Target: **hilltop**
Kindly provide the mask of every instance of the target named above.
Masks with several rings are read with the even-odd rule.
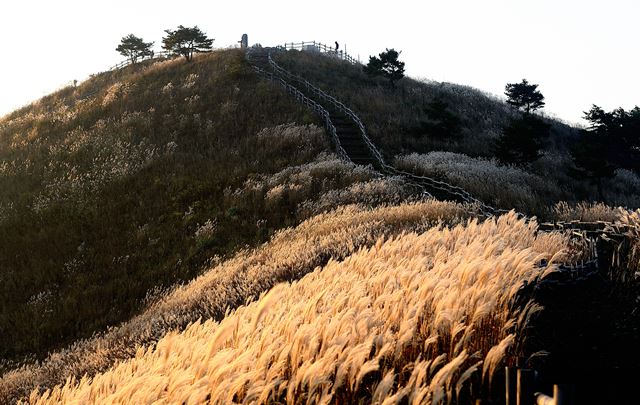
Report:
[[[358,165],[344,159],[321,118],[292,97],[292,91],[261,77],[239,49],[197,54],[192,61],[158,58],[97,74],[77,87],[68,87],[0,119],[0,343],[0,402],[30,397],[32,403],[71,401],[265,402],[360,401],[459,402],[496,396],[503,367],[527,358],[547,373],[545,385],[576,372],[584,378],[596,369],[632,369],[634,356],[623,357],[620,351],[638,341],[630,331],[638,324],[635,273],[639,269],[637,236],[640,181],[633,172],[621,171],[603,186],[608,205],[596,202],[594,185],[569,176],[572,165],[568,149],[578,130],[546,117],[553,130],[541,160],[527,167],[500,166],[492,154],[491,142],[515,113],[504,102],[467,87],[405,78],[394,89],[362,72],[361,67],[326,55],[294,51],[274,53],[275,62],[345,102],[360,118],[386,161],[400,169],[435,179],[478,199],[471,202],[435,201],[411,175],[384,175],[373,166]],[[607,232],[624,233],[617,266],[594,272],[582,262],[593,259],[591,242],[561,231],[541,232],[537,221],[512,212],[489,217],[480,202],[556,220],[609,221]],[[589,321],[575,321],[579,309],[549,299],[559,279],[561,288],[595,283],[596,289],[572,294],[581,303],[608,303],[589,310]],[[575,338],[577,347],[618,343],[606,356],[594,348],[592,361],[555,343],[541,326],[550,319],[562,321],[556,335]],[[456,134],[436,130],[447,116],[458,122]],[[351,137],[354,126],[333,115],[336,125]],[[591,328],[616,329],[612,337],[589,332]]]

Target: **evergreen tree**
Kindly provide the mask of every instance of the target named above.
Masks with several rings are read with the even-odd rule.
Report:
[[[369,76],[382,76],[389,80],[392,87],[395,87],[395,83],[404,77],[404,69],[405,63],[398,60],[400,52],[399,52],[394,49],[389,49],[387,48],[385,52],[380,53],[378,57],[374,56],[370,56],[368,64],[363,69]]]
[[[531,84],[524,78],[521,83],[510,83],[506,85],[505,94],[507,97],[507,103],[518,109],[522,110],[528,114],[541,108],[545,105],[544,96],[537,90],[538,84]]]
[[[431,121],[427,124],[428,132],[439,139],[456,139],[460,137],[461,133],[461,122],[459,117],[449,110],[449,106],[442,98],[437,98],[427,105],[426,112],[430,120]]]
[[[522,112],[521,116],[513,119],[503,130],[503,134],[496,142],[494,146],[495,155],[501,163],[506,164],[526,165],[538,159],[541,155],[541,150],[549,135],[550,125],[544,122],[541,118],[537,117],[533,113],[544,106],[544,96],[537,90],[538,84],[530,84],[524,78],[521,83],[507,84],[505,88],[505,94],[507,98],[507,103]]]
[[[592,131],[581,131],[580,140],[572,146],[571,153],[576,168],[570,171],[571,175],[576,178],[588,180],[597,187],[599,198],[603,200],[602,184],[603,180],[614,176],[616,167],[611,161],[606,137]]]
[[[214,39],[209,39],[197,26],[190,28],[181,25],[174,31],[168,29],[166,30],[167,36],[162,39],[164,49],[178,55],[181,55],[185,57],[187,61],[191,61],[195,52],[205,52],[211,50]]]
[[[494,148],[494,152],[499,161],[504,164],[526,165],[536,160],[541,157],[541,150],[549,134],[550,126],[537,116],[526,114],[521,117],[513,120],[503,129],[503,133],[496,143]]]
[[[591,109],[585,113],[585,119],[591,123],[589,127],[581,132],[580,138],[573,146],[571,152],[574,163],[576,167],[573,171],[574,176],[590,179],[598,188],[600,198],[602,198],[602,180],[614,176],[616,169],[623,168],[640,173],[640,108],[636,107],[628,112],[621,108],[608,112],[594,104]]]
[[[136,63],[139,58],[149,57],[153,55],[151,48],[154,42],[145,43],[142,38],[137,37],[133,34],[129,34],[121,39],[121,42],[116,49],[120,54],[128,58],[132,63]]]

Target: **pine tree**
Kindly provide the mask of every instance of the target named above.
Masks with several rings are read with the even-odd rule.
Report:
[[[395,87],[395,83],[404,77],[404,69],[405,63],[398,60],[400,53],[394,49],[389,49],[387,48],[385,52],[380,53],[378,57],[374,56],[370,56],[368,64],[363,68],[364,72],[371,76],[383,76],[389,81],[392,87]]]
[[[503,133],[496,143],[494,148],[494,152],[499,161],[504,164],[525,165],[534,161],[541,157],[541,150],[548,136],[550,125],[534,115],[526,114],[520,118],[514,119],[503,129]]]
[[[451,140],[460,138],[461,132],[461,121],[459,117],[450,111],[449,105],[441,98],[437,98],[430,103],[425,110],[430,120],[430,122],[426,124],[430,133],[438,139],[447,139]]]
[[[538,84],[530,84],[524,78],[521,83],[507,84],[505,90],[508,104],[521,111],[522,115],[513,119],[503,130],[503,135],[495,142],[494,152],[499,161],[504,164],[526,165],[538,159],[541,155],[541,150],[549,135],[550,125],[544,122],[541,118],[537,117],[533,113],[544,106],[544,96],[537,90]]]
[[[211,50],[214,39],[210,39],[196,26],[189,28],[181,25],[174,31],[168,29],[166,30],[167,36],[162,38],[163,44],[162,48],[175,54],[184,56],[187,61],[191,61],[194,53],[201,52],[205,52]]]
[[[145,43],[142,38],[137,37],[133,34],[129,34],[121,39],[121,42],[116,49],[119,53],[128,58],[132,63],[136,63],[139,58],[149,57],[153,55],[151,48],[154,42]]]
[[[571,152],[574,163],[576,167],[573,172],[574,176],[589,179],[598,187],[598,191],[602,199],[602,180],[615,176],[615,171],[620,168],[628,169],[640,174],[640,108],[636,107],[628,112],[621,108],[608,112],[594,104],[591,109],[585,113],[584,118],[590,123],[589,127],[581,132],[580,138],[573,146]]]
[[[538,84],[531,84],[524,78],[521,83],[510,83],[506,85],[505,94],[507,97],[507,103],[518,109],[522,110],[527,114],[535,111],[541,108],[545,105],[544,96],[537,90]]]

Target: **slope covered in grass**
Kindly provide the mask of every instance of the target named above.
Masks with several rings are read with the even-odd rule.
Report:
[[[603,194],[599,193],[595,184],[572,172],[575,168],[568,150],[577,138],[579,130],[554,119],[544,118],[551,126],[550,136],[543,149],[543,156],[532,164],[517,168],[497,167],[493,145],[508,123],[519,114],[498,98],[466,86],[404,78],[393,88],[383,78],[371,78],[362,71],[362,67],[312,52],[287,51],[273,53],[274,60],[283,67],[300,76],[342,101],[360,116],[371,138],[379,147],[388,162],[393,162],[397,156],[419,154],[424,165],[402,165],[417,168],[420,173],[430,175],[467,189],[472,193],[483,185],[469,186],[469,181],[460,181],[458,174],[438,173],[430,167],[431,152],[451,152],[450,164],[443,168],[451,172],[459,171],[461,164],[468,167],[466,175],[477,176],[481,172],[498,185],[506,173],[522,172],[509,180],[518,188],[511,196],[496,198],[481,191],[476,196],[505,209],[517,208],[530,214],[551,216],[549,207],[562,200],[577,202],[585,200],[592,201],[604,198],[609,205],[622,205],[634,209],[640,207],[640,201],[636,197],[640,192],[640,177],[626,170],[618,170],[616,176],[603,182]],[[525,179],[544,178],[545,186],[530,185]]]
[[[79,378],[86,374],[91,376],[120,360],[134,356],[139,346],[150,345],[170,331],[182,329],[199,318],[222,320],[228,308],[234,309],[273,287],[276,283],[295,280],[323,265],[330,259],[340,260],[363,248],[373,245],[380,237],[390,237],[402,232],[423,231],[441,222],[454,224],[474,213],[472,208],[444,202],[429,201],[418,203],[372,209],[350,206],[308,219],[295,228],[280,231],[265,245],[253,251],[241,251],[233,258],[214,267],[189,284],[161,297],[143,313],[122,325],[94,338],[77,342],[69,348],[52,354],[41,365],[31,365],[5,374],[0,380],[0,401],[8,402],[27,395],[36,387],[47,388],[63,382],[69,377]]]
[[[511,306],[521,286],[556,269],[554,261],[580,254],[565,234],[538,234],[535,221],[525,222],[511,214],[481,222],[465,220],[478,214],[472,207],[424,199],[399,177],[384,177],[370,169],[337,159],[315,117],[297,105],[278,87],[258,78],[237,49],[198,56],[191,64],[180,60],[155,60],[95,76],[77,88],[66,88],[0,120],[0,403],[31,397],[29,402],[204,402],[300,402],[315,401],[463,402],[490,392],[496,366],[523,354],[521,340],[543,341],[524,328],[535,306]],[[555,122],[553,141],[559,153],[526,168],[499,167],[490,157],[490,141],[513,114],[502,102],[467,88],[406,80],[395,91],[363,75],[357,68],[326,57],[293,52],[279,57],[287,65],[351,104],[389,158],[401,167],[456,183],[495,205],[571,219],[576,217],[626,219],[630,212],[601,205],[552,204],[560,199],[577,200],[590,195],[589,185],[579,181],[568,187],[565,141],[571,130]],[[431,102],[444,99],[462,124],[458,138],[434,139]],[[613,199],[629,194],[640,182],[630,171],[609,185]],[[637,262],[637,244],[629,255]]]
[[[319,196],[378,179],[373,172],[339,161],[332,155],[324,131],[315,125],[315,117],[296,105],[286,93],[257,77],[238,49],[201,55],[189,64],[182,59],[149,61],[120,70],[98,74],[76,88],[68,87],[0,119],[0,367],[4,360],[42,357],[45,352],[124,320],[141,309],[150,298],[176,283],[191,280],[213,261],[247,245],[253,246],[267,240],[272,233],[322,209],[312,204]],[[369,200],[399,199],[406,194],[399,183],[386,194],[370,190]],[[297,207],[308,200],[304,213]]]
[[[362,67],[312,52],[286,51],[273,54],[274,60],[286,69],[303,77],[344,102],[360,116],[372,138],[379,144],[386,156],[391,157],[399,153],[412,152],[419,153],[442,149],[478,156],[488,156],[492,155],[491,142],[499,136],[503,127],[517,114],[502,100],[473,88],[457,84],[422,81],[407,77],[403,79],[393,89],[383,78],[371,78],[362,71]],[[433,110],[433,103],[437,100],[443,102],[447,111],[459,120],[459,132],[440,134],[431,124],[435,124],[443,117]],[[553,140],[564,146],[575,131],[568,126],[553,120]]]
[[[519,332],[526,323],[527,313],[512,313],[508,306],[522,284],[547,271],[553,271],[553,263],[542,269],[539,264],[567,258],[569,238],[559,234],[536,234],[536,224],[518,220],[514,213],[479,224],[476,220],[450,228],[436,227],[422,233],[410,233],[378,240],[374,247],[357,251],[341,262],[332,261],[296,282],[280,284],[254,303],[239,308],[220,322],[210,320],[194,323],[181,333],[169,333],[153,347],[138,350],[134,358],[90,379],[73,380],[42,395],[32,394],[29,403],[92,402],[148,403],[157,401],[169,403],[242,403],[352,403],[360,401],[382,403],[435,403],[470,400],[489,384],[494,372],[514,351]]]

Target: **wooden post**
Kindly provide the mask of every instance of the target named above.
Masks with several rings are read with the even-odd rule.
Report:
[[[566,384],[555,384],[554,387],[554,405],[573,405],[573,386]]]
[[[519,369],[517,376],[517,405],[534,405],[534,371],[530,369]]]
[[[505,391],[506,399],[506,405],[516,405],[517,397],[517,368],[511,367],[505,367],[505,383],[506,393]]]

